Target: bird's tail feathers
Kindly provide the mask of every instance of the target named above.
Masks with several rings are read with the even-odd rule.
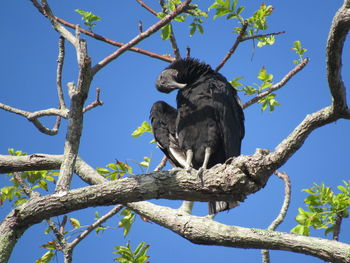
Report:
[[[209,215],[215,214],[222,211],[228,210],[235,207],[239,205],[239,202],[235,201],[231,202],[221,201],[209,201],[208,204]]]

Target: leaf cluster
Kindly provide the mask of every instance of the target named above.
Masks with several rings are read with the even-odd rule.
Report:
[[[11,202],[14,201],[13,205],[18,206],[22,204],[28,200],[28,196],[25,192],[21,183],[25,185],[31,191],[39,188],[44,190],[48,192],[48,183],[50,182],[55,184],[56,182],[55,176],[58,176],[58,173],[53,171],[47,170],[43,170],[39,171],[27,171],[19,173],[16,173],[17,178],[16,180],[15,173],[8,173],[9,181],[13,184],[11,185],[0,188],[0,206],[7,200]],[[28,154],[24,152],[17,149],[17,151],[11,148],[7,150],[11,156],[24,156]]]
[[[230,81],[230,84],[239,91],[241,91],[245,93],[245,95],[255,95],[255,96],[268,89],[272,87],[273,83],[273,74],[269,74],[264,67],[262,67],[259,72],[257,77],[261,82],[260,84],[246,85],[243,84],[239,81],[244,77],[237,77]],[[269,108],[270,112],[274,112],[275,107],[280,105],[276,99],[275,100],[276,94],[272,93],[262,98],[258,101],[262,106],[261,110],[264,111],[268,108]]]
[[[99,174],[112,181],[120,178],[127,174],[132,175],[133,173],[132,168],[128,163],[120,161],[116,161],[115,163],[111,163],[106,165],[107,168],[98,167],[96,170]]]
[[[298,39],[298,41],[295,41],[293,45],[295,46],[291,49],[294,50],[299,57],[299,59],[298,60],[294,60],[293,62],[294,64],[298,64],[302,62],[303,61],[303,57],[304,53],[308,50],[304,48],[303,49],[301,43]]]
[[[226,16],[227,19],[235,19],[240,25],[239,27],[235,27],[233,30],[234,33],[239,34],[241,33],[243,24],[247,22],[247,32],[242,36],[247,37],[252,37],[257,36],[259,32],[268,29],[267,17],[271,15],[273,8],[271,5],[267,5],[264,3],[261,4],[258,10],[254,12],[252,16],[245,18],[241,15],[246,7],[238,5],[238,0],[230,1],[232,0],[216,0],[208,9],[214,9],[215,11],[214,19],[221,17]],[[273,45],[275,41],[275,35],[267,35],[263,36],[257,37],[258,41],[257,46],[261,47],[265,45]]]
[[[98,16],[93,14],[92,12],[86,11],[79,9],[77,9],[74,11],[82,15],[82,20],[84,21],[84,25],[86,25],[89,29],[90,32],[92,32],[93,27],[97,26],[95,25],[97,24],[93,22],[100,21],[101,19],[102,18]]]
[[[346,218],[349,216],[350,198],[350,182],[343,181],[343,185],[337,187],[340,192],[336,194],[331,188],[326,186],[322,183],[321,185],[315,184],[313,187],[302,190],[309,194],[304,200],[308,210],[306,210],[299,208],[299,213],[296,217],[297,224],[290,232],[303,235],[310,235],[310,228],[319,229],[325,229],[325,235],[334,231],[337,218]]]
[[[115,249],[116,251],[112,253],[119,254],[120,256],[114,259],[116,261],[122,263],[144,263],[148,261],[149,256],[146,255],[148,249],[149,249],[150,245],[146,245],[146,243],[145,242],[141,242],[134,251],[132,249],[129,242],[128,242],[126,246],[116,246]]]
[[[203,18],[207,18],[208,16],[207,12],[200,10],[196,4],[190,4],[190,6],[189,10],[185,13],[181,15],[176,16],[173,21],[180,22],[185,22],[188,17],[192,17],[193,18],[191,23],[190,24],[190,36],[193,36],[198,30],[201,34],[205,33],[202,25],[203,21]],[[176,7],[182,3],[180,0],[168,0],[163,6],[163,12],[159,12],[156,16],[160,19],[162,19],[168,14],[175,10]],[[165,40],[169,39],[172,31],[172,27],[171,23],[166,24],[161,30],[161,36],[163,40]]]

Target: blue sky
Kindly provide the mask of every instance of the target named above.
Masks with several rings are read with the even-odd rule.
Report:
[[[246,122],[246,135],[243,142],[242,154],[253,154],[256,148],[274,149],[307,115],[329,105],[331,101],[325,73],[325,49],[328,30],[336,10],[342,5],[342,1],[280,1],[266,1],[276,9],[268,20],[270,26],[268,32],[287,31],[278,37],[274,46],[258,48],[251,42],[242,43],[232,58],[220,72],[229,79],[244,75],[243,83],[250,84],[257,82],[256,76],[262,65],[273,75],[275,83],[294,67],[292,61],[297,57],[290,49],[295,40],[300,40],[307,51],[306,56],[310,58],[310,64],[292,79],[276,96],[281,105],[274,113],[261,112],[260,105],[253,105],[245,110]],[[152,169],[156,166],[162,156],[158,148],[148,143],[152,137],[148,135],[135,139],[130,136],[133,130],[148,118],[150,107],[156,100],[164,100],[175,106],[175,94],[160,94],[155,88],[154,83],[157,76],[168,63],[128,51],[97,74],[93,80],[87,104],[95,99],[95,88],[100,88],[104,105],[85,114],[83,134],[80,149],[80,156],[94,167],[102,167],[116,160],[125,161],[134,166],[134,173],[142,172],[133,162],[142,160],[144,156],[152,156]],[[46,19],[41,16],[29,1],[5,1],[2,6],[4,11],[0,19],[2,25],[2,39],[0,46],[2,91],[0,95],[0,102],[28,111],[34,111],[58,106],[55,84],[58,36]],[[125,245],[129,239],[133,247],[143,240],[151,245],[149,252],[151,262],[260,262],[260,251],[194,245],[168,230],[154,224],[144,223],[138,218],[128,237],[124,239],[120,229],[106,231],[104,235],[91,234],[74,252],[75,262],[112,262],[113,257],[112,250],[117,245]],[[287,232],[296,225],[294,218],[306,195],[300,190],[322,182],[335,188],[344,180],[349,180],[349,142],[350,122],[340,120],[312,133],[303,146],[280,170],[288,173],[292,182],[292,201],[286,220],[277,230]],[[97,6],[96,1],[49,1],[56,15],[74,24],[81,23],[80,16],[73,11],[78,8],[91,11],[103,18],[94,31],[120,42],[127,42],[138,33],[138,21],[142,20],[144,29],[156,22],[156,18],[138,5],[136,1],[101,1]],[[31,153],[61,154],[63,150],[66,122],[61,127],[59,134],[53,137],[42,134],[29,122],[20,116],[0,110],[1,135],[0,154],[6,154],[9,147]],[[233,44],[235,37],[232,33],[233,23],[224,19],[212,20],[212,15],[204,24],[205,34],[188,37],[188,25],[173,24],[181,52],[185,56],[186,46],[191,46],[191,55],[215,67]],[[216,219],[221,222],[245,227],[266,228],[278,213],[283,200],[283,183],[273,175],[266,187],[248,198],[241,206],[229,212],[220,213]],[[27,231],[14,249],[10,262],[34,262],[46,251],[39,246],[51,240],[53,236],[43,234],[45,224],[38,224]],[[67,43],[63,77],[63,84],[77,79],[77,69],[74,49]],[[89,52],[94,64],[115,50],[115,48],[87,37]],[[170,44],[161,40],[159,32],[137,46],[162,54],[171,52]],[[272,262],[322,262],[311,257],[284,252],[271,252]],[[89,208],[69,216],[80,218],[82,224],[91,224],[95,210],[102,214],[111,208]],[[343,72],[345,84],[350,83],[349,70],[350,45],[347,40],[344,50]],[[243,14],[248,17],[263,1],[242,1],[238,3],[248,7]],[[342,242],[349,242],[349,223],[347,219],[343,223]],[[203,203],[196,203],[194,213],[198,215],[205,215],[207,206]],[[179,201],[158,200],[154,202],[176,208]],[[4,217],[12,208],[6,203],[0,210],[0,218]],[[0,179],[0,187],[7,185],[6,176],[2,175]],[[46,117],[43,121],[51,127],[54,119]],[[76,177],[73,183],[74,187],[84,186]],[[118,222],[115,217],[106,223],[113,226]],[[323,237],[323,231],[313,231],[313,235]],[[201,1],[206,9],[212,1]],[[244,102],[250,99],[242,94],[241,98]],[[57,262],[63,262],[61,257]]]

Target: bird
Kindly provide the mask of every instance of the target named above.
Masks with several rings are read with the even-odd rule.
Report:
[[[241,152],[241,143],[245,133],[244,116],[242,105],[236,91],[222,74],[215,71],[206,63],[193,58],[177,59],[161,72],[156,81],[156,87],[160,92],[167,93],[178,90],[176,98],[177,109],[162,101],[158,101],[153,104],[150,113],[151,124],[156,142],[160,148],[175,167],[190,169],[193,168],[199,170],[199,175],[204,170],[224,162],[231,157],[239,156]],[[208,206],[209,214],[212,215],[236,206],[237,202],[215,201],[209,201]]]

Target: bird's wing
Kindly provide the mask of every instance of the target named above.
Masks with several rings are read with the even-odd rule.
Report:
[[[244,116],[241,104],[236,92],[232,87],[225,79],[220,78],[214,79],[210,82],[212,93],[213,103],[216,113],[216,117],[219,124],[220,130],[221,135],[223,139],[223,144],[225,148],[226,158],[240,155],[241,147],[241,142],[244,136],[245,131],[244,126]]]
[[[151,123],[155,139],[159,147],[167,157],[171,161],[174,166],[179,167],[184,167],[186,162],[186,158],[184,153],[181,150],[179,146],[178,141],[176,134],[176,124],[177,110],[163,101],[159,101],[154,103],[151,109],[150,115]]]

